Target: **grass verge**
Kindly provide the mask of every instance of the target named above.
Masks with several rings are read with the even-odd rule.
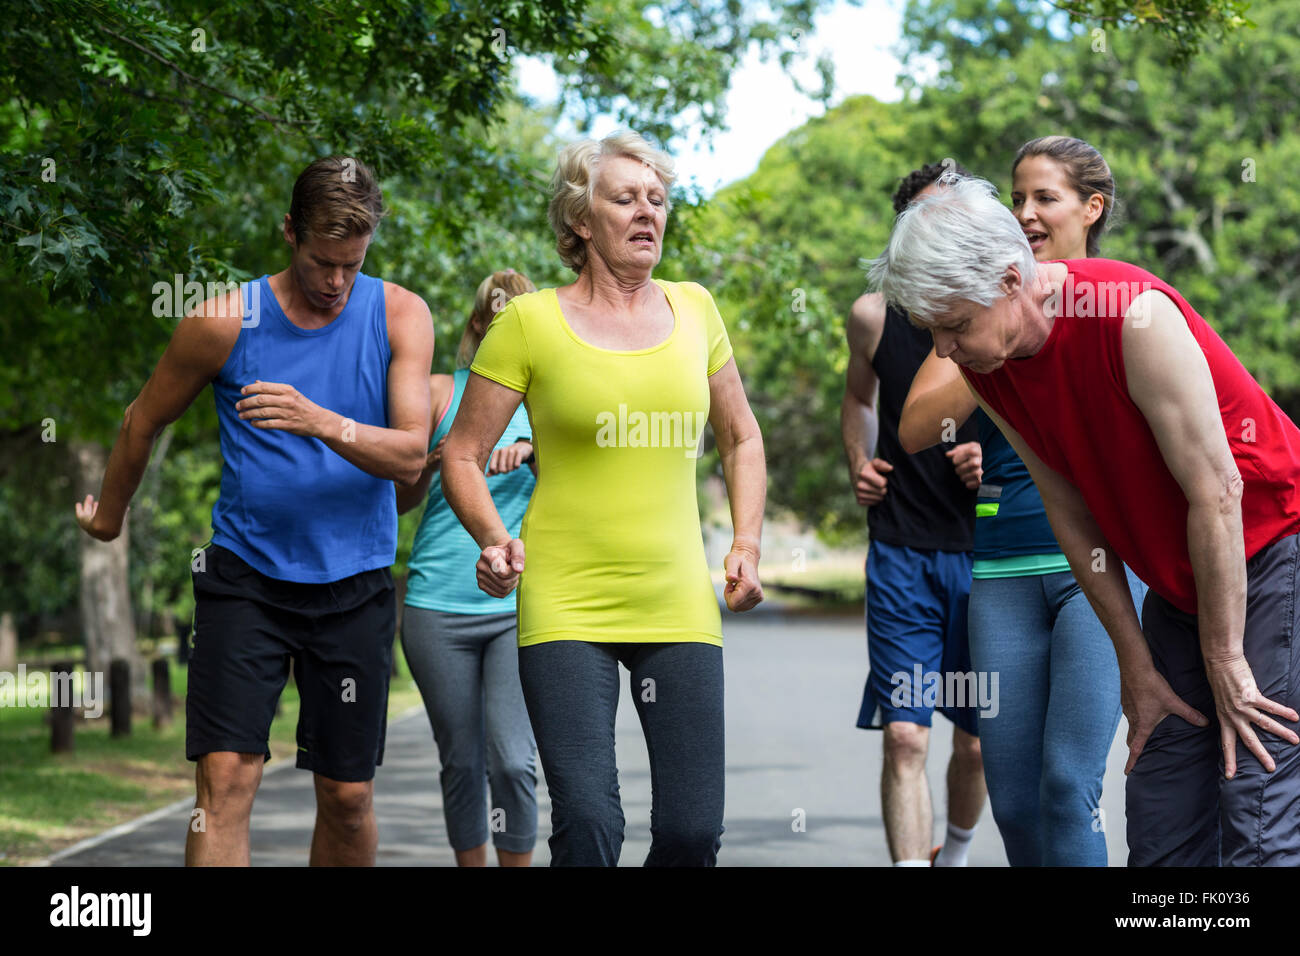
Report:
[[[194,764],[186,760],[184,706],[187,670],[171,660],[174,720],[169,726],[155,729],[150,716],[135,714],[130,737],[111,738],[107,713],[99,719],[77,721],[74,753],[51,754],[48,710],[0,706],[0,865],[32,864],[69,845],[194,793]],[[293,680],[288,682],[281,696],[281,711],[271,725],[270,745],[273,761],[292,760],[297,751],[295,735],[300,700]],[[422,701],[402,654],[400,640],[393,645],[400,673],[390,681],[389,719]]]

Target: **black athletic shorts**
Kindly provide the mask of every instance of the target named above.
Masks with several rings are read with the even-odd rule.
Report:
[[[269,761],[269,728],[292,662],[301,703],[297,730],[297,766],[337,781],[371,781],[383,755],[396,611],[394,586],[389,568],[372,569],[332,583],[314,584],[284,581],[264,576],[228,549],[209,544],[202,555],[203,570],[191,570],[196,606],[186,705],[186,753],[191,762],[210,752],[263,753]]]

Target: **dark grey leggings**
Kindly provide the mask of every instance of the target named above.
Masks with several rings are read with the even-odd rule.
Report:
[[[724,729],[722,648],[705,643],[604,643],[564,640],[526,646],[519,650],[519,672],[552,803],[551,866],[610,866],[617,865],[625,832],[615,757],[615,718],[619,697],[619,662],[630,670],[630,686],[647,743],[652,785],[651,844],[646,866],[714,866],[721,841],[724,799]]]
[[[408,606],[403,609],[402,648],[423,697],[440,755],[444,814],[450,844],[455,851],[468,850],[486,843],[490,816],[485,805],[486,780],[492,793],[491,830],[496,849],[522,854],[533,850],[537,829],[535,746],[520,687],[517,658],[516,618],[514,612],[482,615],[449,613]]]

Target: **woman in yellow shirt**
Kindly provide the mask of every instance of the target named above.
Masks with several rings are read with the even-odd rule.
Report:
[[[653,799],[648,865],[714,865],[722,831],[724,779],[722,640],[720,613],[706,563],[696,501],[695,468],[705,421],[712,425],[723,465],[734,528],[733,545],[725,560],[725,599],[730,611],[747,611],[763,599],[757,569],[766,480],[761,434],[746,399],[724,325],[709,293],[697,284],[658,281],[651,274],[659,259],[674,174],[672,160],[633,132],[570,145],[560,155],[549,213],[561,259],[579,276],[573,284],[515,297],[497,314],[476,354],[463,403],[443,450],[443,481],[446,499],[483,551],[475,567],[479,587],[500,597],[518,586],[519,670],[552,804],[551,865],[616,865],[624,834],[614,749],[619,663],[626,665],[649,751]],[[482,478],[489,455],[521,400],[532,424],[538,480],[518,539],[510,539]]]

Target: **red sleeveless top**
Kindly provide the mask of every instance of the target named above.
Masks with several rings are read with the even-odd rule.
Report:
[[[1216,390],[1227,440],[1244,484],[1242,511],[1245,556],[1247,560],[1272,542],[1300,530],[1300,430],[1249,374],[1219,336],[1174,288],[1143,269],[1111,259],[1064,260],[1069,271],[1049,337],[1035,356],[1009,360],[989,375],[961,369],[974,390],[1021,436],[1040,459],[1076,485],[1111,547],[1143,582],[1182,611],[1197,613],[1196,589],[1187,542],[1188,501],[1166,465],[1145,418],[1128,394],[1121,339],[1124,313],[1133,298],[1145,290],[1160,290],[1177,305],[1206,357]]]

